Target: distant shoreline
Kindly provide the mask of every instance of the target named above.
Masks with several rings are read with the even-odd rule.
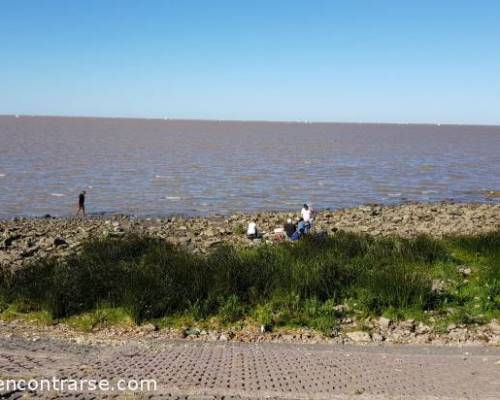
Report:
[[[248,124],[296,124],[319,125],[355,125],[378,126],[430,126],[434,127],[438,126],[445,127],[472,127],[495,128],[500,128],[500,124],[478,124],[445,122],[399,122],[369,121],[327,121],[295,120],[269,120],[251,119],[247,120],[241,119],[222,119],[200,118],[154,117],[116,116],[65,115],[42,115],[20,114],[0,114],[0,118],[35,118],[44,119],[49,118],[66,119],[111,120],[155,121],[197,123],[243,123]]]

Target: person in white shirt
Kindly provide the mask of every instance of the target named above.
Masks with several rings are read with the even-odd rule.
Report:
[[[303,218],[305,225],[305,233],[308,233],[311,228],[312,223],[313,219],[313,212],[311,207],[306,203],[307,204],[304,204],[302,209],[301,212],[301,217]]]
[[[256,223],[255,221],[251,221],[248,225],[247,232],[247,238],[248,238],[252,240],[258,238],[258,232],[257,228]]]

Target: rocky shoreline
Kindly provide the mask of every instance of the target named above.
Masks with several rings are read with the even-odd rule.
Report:
[[[157,340],[164,341],[177,340],[209,342],[276,343],[300,343],[315,344],[319,343],[341,345],[346,344],[369,345],[400,345],[404,344],[419,345],[454,346],[500,346],[500,324],[496,319],[484,325],[467,326],[451,324],[441,331],[425,324],[410,320],[396,322],[384,317],[363,321],[364,329],[360,330],[352,319],[342,322],[341,327],[329,336],[307,328],[281,328],[268,332],[262,332],[256,327],[251,328],[210,330],[195,327],[177,328],[161,328],[151,323],[138,326],[117,326],[96,328],[89,332],[78,331],[63,323],[52,325],[43,325],[23,320],[0,321],[0,335],[8,337],[21,336],[34,340],[44,337],[60,338],[87,344],[118,342],[134,340]]]
[[[500,322],[493,320],[486,324],[475,323],[467,325],[429,326],[413,320],[393,321],[383,317],[357,320],[357,316],[343,309],[338,309],[345,318],[340,318],[338,329],[328,336],[309,329],[292,329],[278,328],[269,332],[260,330],[258,326],[212,330],[189,326],[180,329],[160,327],[150,323],[140,326],[123,326],[99,327],[89,333],[83,333],[60,321],[53,325],[40,325],[35,321],[20,319],[0,322],[1,335],[22,335],[34,339],[45,336],[60,337],[78,341],[123,340],[138,340],[142,339],[212,341],[355,344],[371,345],[384,344],[489,345],[500,346]],[[281,213],[268,212],[255,214],[240,214],[207,218],[197,217],[189,218],[177,216],[166,218],[135,218],[128,216],[78,218],[37,218],[0,221],[0,265],[5,269],[14,270],[34,260],[51,256],[61,257],[78,250],[83,241],[90,238],[107,237],[120,237],[129,233],[147,234],[185,247],[194,252],[205,253],[218,245],[227,243],[239,246],[252,246],[257,244],[245,238],[244,229],[249,221],[255,219],[264,236],[261,242],[272,242],[274,229],[281,226],[287,218],[297,218],[297,213]],[[420,234],[427,234],[438,237],[443,235],[460,234],[472,235],[500,230],[500,204],[472,204],[439,203],[435,204],[409,204],[393,206],[365,205],[355,208],[332,211],[326,210],[316,213],[314,230],[334,236],[339,231],[361,232],[376,236],[395,235],[410,237]]]
[[[263,234],[263,241],[272,241],[274,229],[282,227],[287,218],[297,219],[299,213],[287,212],[264,212],[252,214],[237,214],[229,216],[199,217],[138,218],[118,215],[109,217],[67,218],[17,218],[0,222],[0,267],[14,270],[33,260],[51,256],[60,257],[77,250],[83,241],[89,238],[112,236],[120,237],[128,233],[147,234],[185,247],[196,253],[205,253],[212,248],[225,243],[241,246],[254,245],[259,242],[248,241],[244,234],[246,226],[250,220],[254,219]],[[433,204],[408,204],[392,206],[370,205],[332,211],[324,210],[316,214],[314,227],[316,231],[333,235],[338,231],[360,232],[376,236],[395,235],[410,237],[420,234],[439,236],[454,234],[480,234],[500,229],[500,204],[480,204],[437,203]]]

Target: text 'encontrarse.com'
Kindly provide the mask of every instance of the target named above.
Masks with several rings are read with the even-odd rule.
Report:
[[[25,391],[36,392],[130,392],[150,392],[158,390],[156,380],[150,379],[122,379],[118,378],[111,381],[105,379],[101,380],[93,379],[65,379],[53,377],[48,379],[0,379],[0,394],[7,392]]]

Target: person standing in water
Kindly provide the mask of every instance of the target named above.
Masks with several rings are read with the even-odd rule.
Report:
[[[85,199],[86,191],[82,191],[79,195],[78,200],[78,207],[76,215],[78,216],[80,213],[81,211],[84,217],[85,217],[86,213],[85,212]]]

